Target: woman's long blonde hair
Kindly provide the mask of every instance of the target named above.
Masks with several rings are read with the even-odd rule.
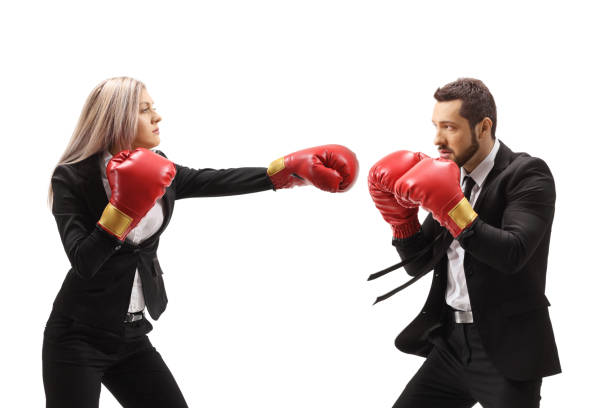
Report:
[[[141,81],[128,77],[114,77],[103,81],[95,87],[89,95],[84,105],[76,127],[68,144],[57,165],[76,163],[96,154],[114,147],[120,150],[131,149],[136,134],[139,108],[140,93],[146,87]],[[48,204],[52,206],[53,192],[50,184],[48,196]]]

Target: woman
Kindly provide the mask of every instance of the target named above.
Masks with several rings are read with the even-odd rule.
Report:
[[[311,184],[326,191],[346,191],[356,178],[358,167],[355,155],[344,146],[330,145],[303,150],[276,160],[267,168],[206,169],[196,170],[174,164],[161,153],[149,150],[159,144],[159,115],[153,107],[153,101],[142,83],[132,78],[118,77],[103,81],[89,94],[73,135],[52,176],[49,197],[60,235],[71,266],[56,298],[45,330],[43,348],[43,377],[48,407],[98,407],[101,384],[104,384],[124,407],[187,407],[186,402],[170,371],[147,337],[152,328],[144,313],[144,308],[155,321],[163,313],[167,302],[161,271],[156,255],[160,236],[171,218],[175,199],[240,194]]]

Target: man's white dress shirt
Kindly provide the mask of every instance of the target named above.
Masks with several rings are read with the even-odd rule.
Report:
[[[456,239],[451,244],[447,251],[448,263],[448,274],[446,293],[446,301],[448,305],[457,310],[471,311],[471,307],[463,265],[465,252]],[[493,147],[485,159],[468,175],[474,180],[475,184],[471,193],[470,204],[474,207],[480,193],[484,181],[494,165],[494,160],[500,145],[497,137]],[[462,190],[464,190],[465,184],[465,177],[468,173],[461,167]]]

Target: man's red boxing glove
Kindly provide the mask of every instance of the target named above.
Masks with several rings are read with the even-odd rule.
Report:
[[[396,181],[395,188],[395,196],[400,204],[408,206],[418,204],[431,213],[435,219],[451,233],[455,238],[466,228],[471,225],[478,216],[464,196],[460,186],[460,168],[452,161],[438,158],[434,159],[428,158],[421,161]]]
[[[139,148],[132,151],[124,150],[115,155],[108,163],[106,170],[111,192],[110,202],[106,207],[98,223],[102,228],[123,241],[130,231],[137,226],[140,221],[154,205],[157,199],[161,197],[174,178],[176,171],[174,164],[165,158],[147,149]]]
[[[269,177],[276,189],[288,188],[310,184],[322,190],[330,192],[343,192],[348,190],[353,184],[357,176],[359,167],[356,155],[346,147],[332,144],[301,150],[287,155],[272,162],[267,171]]]
[[[403,206],[399,204],[395,197],[394,192],[395,183],[400,177],[423,159],[429,157],[424,154],[419,152],[415,153],[404,150],[392,153],[379,160],[370,170],[368,178],[368,186],[370,194],[377,208],[380,212],[387,223],[391,225],[394,238],[406,238],[412,236],[420,230],[420,223],[418,219],[418,204]]]

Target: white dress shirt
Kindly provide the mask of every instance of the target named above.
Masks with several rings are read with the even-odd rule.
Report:
[[[457,310],[471,311],[471,307],[463,265],[465,252],[456,239],[451,244],[447,251],[448,263],[448,275],[446,293],[446,301],[448,305]],[[500,145],[497,137],[493,147],[485,159],[468,175],[474,180],[475,184],[471,192],[470,204],[474,207],[480,193],[484,181],[494,165],[494,160]],[[466,171],[461,167],[462,190],[464,188]]]
[[[138,244],[153,235],[161,226],[164,219],[161,196],[150,211],[144,216],[136,227],[127,235],[126,240],[134,244]],[[128,310],[131,313],[143,311],[145,308],[145,302],[142,287],[142,283],[137,269],[136,271]],[[106,167],[111,158],[113,157],[111,153],[107,151],[104,154],[100,163],[101,167],[102,181],[108,198],[110,199],[110,188],[106,173]]]

